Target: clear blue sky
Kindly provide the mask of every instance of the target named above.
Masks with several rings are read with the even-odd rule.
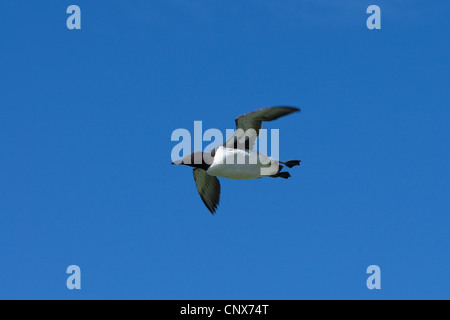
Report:
[[[450,128],[450,49],[447,1],[356,0],[346,1],[265,0],[57,1],[4,1],[0,8],[1,61],[0,88],[0,298],[79,299],[308,299],[449,298],[450,233]],[[233,129],[235,117],[258,108],[283,104],[299,106],[302,112],[264,126],[280,129],[280,154],[282,159],[302,159],[302,166],[292,169],[292,179],[222,180],[221,206],[215,217],[206,210],[197,193],[190,168],[171,166],[172,130],[179,128],[193,129],[193,120],[202,120],[204,128]],[[82,289],[74,292],[66,289],[66,266],[79,264],[82,274]],[[382,290],[372,292],[366,288],[366,268],[373,263],[381,267]],[[82,30],[66,29],[66,8],[73,3],[82,7]],[[373,3],[382,7],[382,30],[368,30],[366,8]]]

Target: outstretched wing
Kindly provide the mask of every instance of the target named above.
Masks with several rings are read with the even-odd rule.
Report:
[[[252,149],[259,134],[259,131],[262,127],[262,122],[275,120],[291,113],[300,111],[299,108],[284,106],[280,106],[274,107],[260,109],[240,116],[236,118],[236,131],[232,137],[224,144],[225,147],[239,149]]]
[[[214,214],[219,203],[220,197],[220,183],[217,177],[209,175],[204,169],[196,168],[193,171],[194,179],[196,183],[196,186],[202,200],[211,213]]]

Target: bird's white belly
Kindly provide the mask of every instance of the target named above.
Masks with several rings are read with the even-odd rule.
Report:
[[[210,175],[232,179],[243,180],[254,179],[272,175],[277,173],[279,168],[278,161],[265,155],[257,153],[256,151],[247,151],[235,149],[219,147],[216,152],[213,163],[206,172]]]

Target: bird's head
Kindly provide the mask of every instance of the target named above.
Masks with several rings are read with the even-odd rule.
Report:
[[[172,162],[172,164],[177,165],[184,165],[196,168],[202,168],[206,170],[207,170],[209,166],[205,161],[203,152],[194,152],[179,160]]]

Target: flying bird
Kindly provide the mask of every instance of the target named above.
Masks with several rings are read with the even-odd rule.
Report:
[[[283,106],[264,108],[242,115],[236,118],[236,130],[232,137],[222,145],[214,149],[207,153],[199,152],[194,152],[179,160],[171,163],[177,165],[186,165],[194,168],[193,173],[194,178],[199,195],[209,211],[213,214],[215,213],[220,199],[220,183],[217,177],[240,180],[257,179],[265,176],[288,179],[290,176],[289,172],[282,172],[283,165],[289,168],[300,165],[301,160],[280,161],[253,150],[253,147],[258,137],[263,121],[271,121],[292,113],[301,111],[299,108]]]

